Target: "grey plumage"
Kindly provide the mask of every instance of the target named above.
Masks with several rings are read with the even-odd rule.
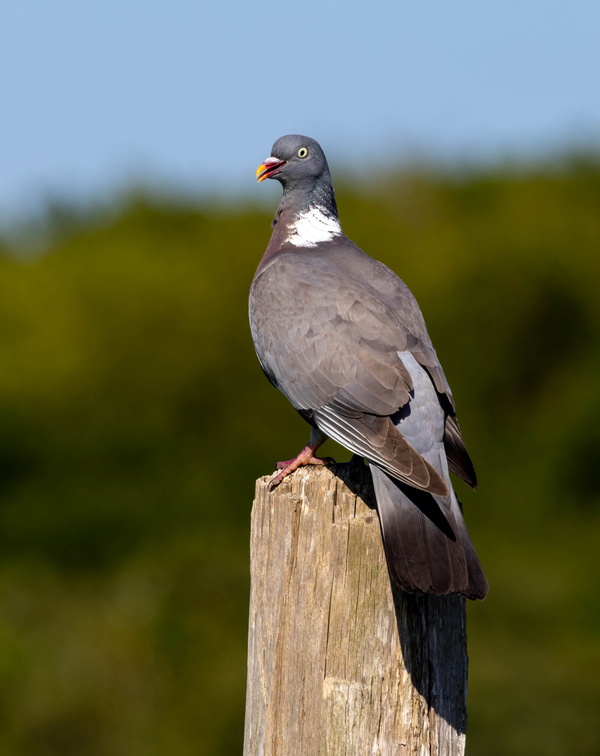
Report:
[[[408,592],[459,593],[472,598],[484,598],[488,586],[474,550],[448,474],[450,469],[474,488],[477,480],[457,423],[453,396],[430,340],[419,306],[408,288],[389,268],[362,252],[340,229],[328,165],[320,146],[310,138],[291,134],[276,141],[270,158],[256,171],[259,178],[278,178],[284,189],[270,242],[257,270],[250,291],[250,324],[258,358],[268,378],[315,429],[337,441],[370,462],[390,574]]]

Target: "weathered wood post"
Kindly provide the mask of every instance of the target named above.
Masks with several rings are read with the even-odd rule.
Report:
[[[359,466],[337,465],[331,468],[303,468],[288,478],[271,494],[267,489],[268,478],[258,479],[252,515],[251,548],[251,585],[248,670],[244,756],[386,756],[413,755],[460,756],[465,749],[467,659],[464,599],[458,597],[410,596],[390,586],[368,469]]]

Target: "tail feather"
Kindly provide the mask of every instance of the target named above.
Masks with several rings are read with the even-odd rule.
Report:
[[[371,468],[390,575],[407,592],[433,593],[438,594],[457,593],[473,599],[483,599],[487,593],[488,585],[471,541],[459,504],[453,491],[446,497],[437,496],[414,488],[392,478],[372,463]]]

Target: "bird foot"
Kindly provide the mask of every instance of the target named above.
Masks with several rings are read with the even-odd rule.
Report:
[[[277,468],[282,471],[273,477],[268,486],[268,491],[273,491],[281,482],[285,478],[300,467],[311,465],[325,466],[336,463],[331,457],[323,458],[315,457],[314,449],[308,444],[294,459],[277,463]]]

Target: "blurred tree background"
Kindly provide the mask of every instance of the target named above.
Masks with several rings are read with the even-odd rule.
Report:
[[[247,324],[247,291],[270,233],[273,210],[240,204],[227,207],[142,193],[96,208],[51,207],[37,230],[35,247],[5,232],[0,255],[0,751],[8,756],[192,756],[241,754],[243,720],[248,594],[248,537],[254,480],[305,444],[308,428],[264,377],[255,358]],[[398,272],[416,293],[458,402],[459,417],[481,481],[477,495],[456,484],[492,590],[486,602],[469,605],[470,672],[468,754],[595,755],[600,751],[600,572],[600,487],[595,473],[600,461],[600,160],[577,155],[533,165],[447,172],[428,169],[393,172],[378,183],[337,182],[343,228],[360,246]],[[324,451],[345,460],[349,455],[332,446]]]

